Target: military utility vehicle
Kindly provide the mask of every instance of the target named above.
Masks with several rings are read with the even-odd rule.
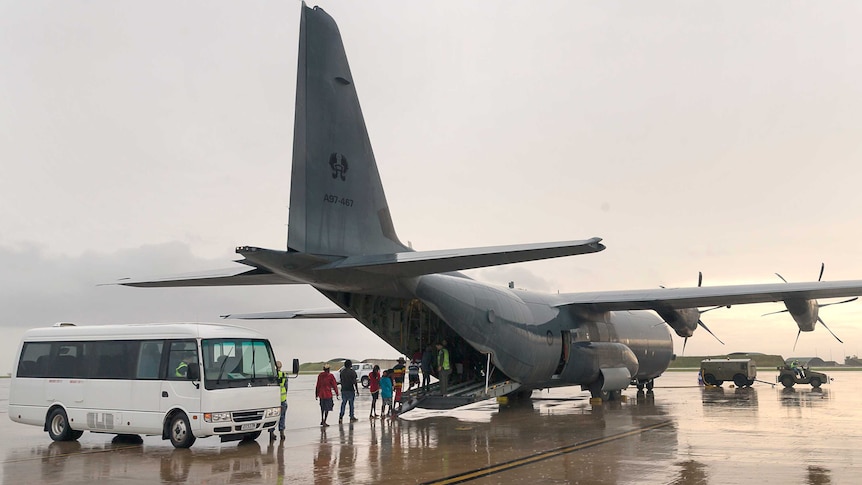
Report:
[[[704,383],[708,385],[720,386],[725,381],[732,381],[738,387],[743,387],[750,386],[755,382],[757,370],[755,362],[751,359],[733,359],[725,358],[723,359],[704,359],[701,363],[701,373]]]
[[[795,369],[788,365],[777,367],[779,371],[776,381],[780,383],[786,388],[791,388],[796,384],[809,384],[814,388],[820,388],[821,385],[828,383],[828,378],[826,374],[820,372],[812,371],[807,367],[801,366],[796,367]]]

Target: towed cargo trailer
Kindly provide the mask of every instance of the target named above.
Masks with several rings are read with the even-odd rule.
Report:
[[[701,363],[701,374],[706,385],[720,386],[726,381],[731,381],[738,387],[750,387],[756,379],[757,372],[755,360],[749,359],[734,359],[726,358],[724,359],[704,359]]]

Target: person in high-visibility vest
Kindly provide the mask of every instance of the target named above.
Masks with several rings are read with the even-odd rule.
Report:
[[[175,377],[182,378],[186,378],[188,375],[188,370],[189,364],[194,362],[194,355],[186,355],[183,359],[177,366],[175,370]]]
[[[438,377],[440,384],[441,395],[446,395],[448,386],[448,378],[451,371],[451,367],[449,359],[449,351],[444,347],[442,343],[437,343],[436,346],[438,351],[437,358],[438,370]]]
[[[285,419],[288,405],[286,400],[288,387],[286,374],[282,370],[282,361],[276,361],[277,374],[276,373],[280,388],[280,401],[281,411],[278,426],[281,440],[285,440],[284,428],[285,430]],[[270,441],[275,440],[275,428],[270,428]]]

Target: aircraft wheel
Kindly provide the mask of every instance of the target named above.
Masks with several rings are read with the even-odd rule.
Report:
[[[820,379],[816,377],[815,377],[811,379],[810,383],[813,389],[814,388],[819,388],[821,385],[822,384]]]
[[[646,383],[646,387],[648,391],[652,391],[654,387],[654,379],[649,379]]]
[[[795,383],[794,379],[790,376],[788,375],[784,375],[786,376],[782,376],[780,381],[782,385],[786,388],[791,388],[793,387]]]
[[[533,390],[532,389],[528,390],[522,390],[517,390],[513,392],[507,394],[504,396],[510,400],[517,400],[519,401],[532,399],[531,398]]]
[[[746,377],[744,375],[740,374],[736,374],[733,378],[734,384],[738,387],[745,387],[748,381]]]

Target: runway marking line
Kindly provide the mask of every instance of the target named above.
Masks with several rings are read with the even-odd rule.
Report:
[[[440,479],[422,483],[421,485],[444,485],[460,483],[484,477],[559,456],[632,436],[671,425],[673,421],[669,420],[629,431],[590,440],[549,450],[538,452],[529,456],[512,460],[498,464],[480,468],[474,470]]]

